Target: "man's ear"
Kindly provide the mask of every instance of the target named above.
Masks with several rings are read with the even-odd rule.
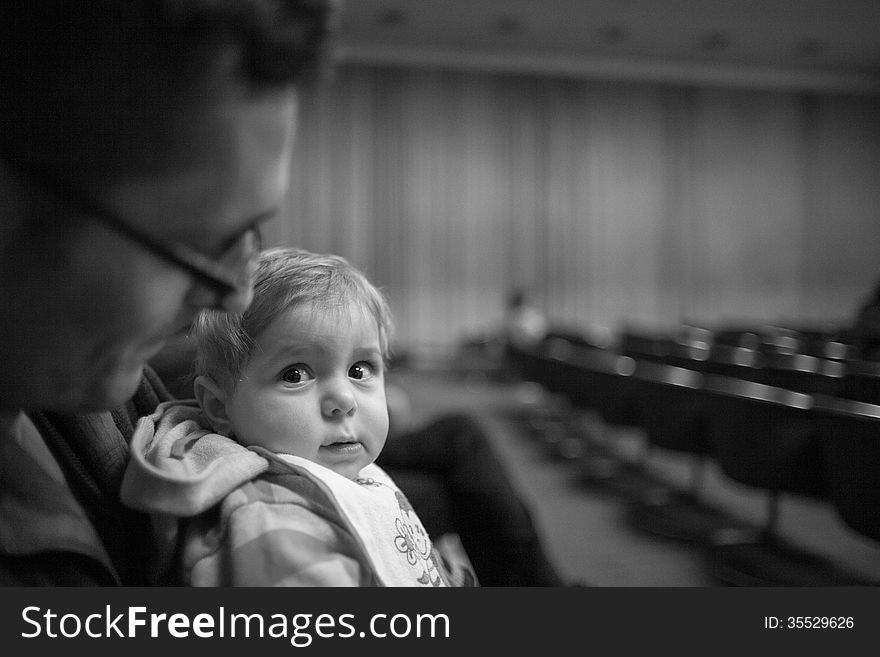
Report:
[[[194,380],[193,387],[194,395],[198,402],[202,412],[214,432],[228,436],[232,436],[232,423],[228,416],[226,406],[227,396],[223,389],[208,376],[200,375]]]

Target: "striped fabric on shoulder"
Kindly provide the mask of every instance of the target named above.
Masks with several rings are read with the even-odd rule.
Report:
[[[240,487],[227,496],[220,505],[219,516],[196,519],[188,526],[188,538],[183,556],[184,577],[196,586],[298,586],[331,587],[376,585],[371,568],[364,560],[358,543],[339,520],[337,509],[316,486],[304,478],[300,489],[277,485],[269,477],[257,479]]]

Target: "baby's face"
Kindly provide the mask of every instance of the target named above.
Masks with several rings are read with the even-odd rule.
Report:
[[[355,479],[361,469],[375,460],[386,442],[389,421],[385,395],[384,372],[377,322],[355,304],[328,312],[303,308],[289,311],[270,324],[258,337],[249,362],[242,372],[234,392],[227,402],[227,411],[237,440],[243,444],[261,446],[272,451],[299,456],[320,464],[350,479]]]

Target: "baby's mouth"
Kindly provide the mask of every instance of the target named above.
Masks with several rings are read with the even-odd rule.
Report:
[[[322,448],[332,452],[345,454],[359,452],[364,446],[358,441],[352,438],[345,438],[322,446]]]

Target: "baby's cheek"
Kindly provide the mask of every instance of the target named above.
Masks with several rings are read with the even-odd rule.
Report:
[[[302,430],[291,414],[280,413],[274,409],[254,407],[241,408],[234,420],[235,431],[238,441],[248,446],[260,446],[272,451],[288,451],[293,436],[303,435]]]
[[[311,443],[319,443],[321,434],[317,427],[313,426],[301,417],[297,417],[296,413],[290,412],[273,415],[263,419],[266,443],[265,447],[270,450],[279,451],[306,457],[310,457],[310,447],[317,447]]]
[[[387,434],[389,427],[389,409],[383,398],[381,402],[378,401],[370,405],[369,411],[371,419],[371,423],[376,429],[376,430],[384,435]]]

